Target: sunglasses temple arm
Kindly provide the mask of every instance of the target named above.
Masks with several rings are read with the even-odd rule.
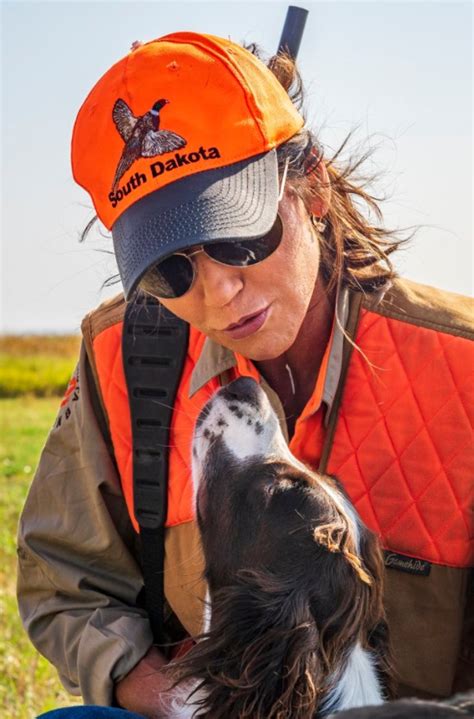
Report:
[[[280,186],[280,190],[278,198],[278,203],[281,201],[283,196],[286,182],[287,172],[288,172],[289,158],[287,158],[285,162],[285,164],[283,172]]]

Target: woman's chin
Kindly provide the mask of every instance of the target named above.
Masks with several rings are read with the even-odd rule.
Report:
[[[295,322],[295,318],[288,318],[287,313],[283,320],[278,316],[276,309],[272,306],[264,324],[243,337],[232,336],[231,333],[221,332],[211,338],[219,344],[253,361],[258,362],[273,360],[284,354],[294,343],[298,334],[298,330],[305,316],[301,317],[300,323]]]
[[[264,333],[259,337],[257,332],[255,336],[246,338],[241,340],[229,340],[219,337],[216,341],[220,344],[254,362],[262,362],[276,359],[285,353],[291,346],[293,342],[289,337],[285,343],[285,338],[279,336],[272,341],[268,337],[268,333]]]

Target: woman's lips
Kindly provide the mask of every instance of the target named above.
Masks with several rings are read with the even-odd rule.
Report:
[[[263,325],[268,315],[270,307],[268,306],[257,312],[242,318],[238,323],[231,324],[223,330],[225,334],[234,339],[242,339],[258,331]]]

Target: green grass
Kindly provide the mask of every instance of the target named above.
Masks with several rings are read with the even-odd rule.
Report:
[[[11,357],[0,354],[0,397],[18,397],[28,393],[38,397],[60,396],[64,393],[71,375],[71,363],[69,359],[52,358],[46,355],[19,357]]]
[[[39,655],[29,641],[19,619],[15,596],[16,552],[15,553],[17,523],[40,452],[58,410],[59,398],[41,398],[30,396],[35,392],[41,391],[30,381],[18,386],[25,390],[26,395],[13,399],[0,399],[0,585],[2,589],[0,604],[0,716],[4,719],[31,719],[41,713],[54,708],[74,704],[75,700],[66,693],[57,678],[55,671],[44,658]],[[0,388],[5,378],[5,366],[16,368],[19,377],[28,365],[28,354],[33,357],[46,348],[50,375],[54,378],[62,372],[65,378],[62,393],[76,362],[78,340],[54,338],[54,343],[35,338],[28,346],[28,338],[23,342],[18,338],[5,349],[5,338],[0,338],[0,353],[7,356],[8,362],[0,365]],[[47,388],[44,395],[55,394]]]

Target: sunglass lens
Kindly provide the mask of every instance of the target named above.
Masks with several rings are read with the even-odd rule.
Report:
[[[152,270],[154,277],[154,288],[157,296],[165,299],[178,298],[185,294],[191,288],[193,281],[194,273],[192,261],[184,255],[178,254],[174,254],[158,263]]]
[[[277,218],[271,230],[263,237],[256,239],[237,242],[227,241],[206,245],[204,248],[206,254],[216,261],[226,265],[245,267],[251,265],[261,262],[272,254],[277,249],[281,242],[282,236],[282,224],[278,215]]]

